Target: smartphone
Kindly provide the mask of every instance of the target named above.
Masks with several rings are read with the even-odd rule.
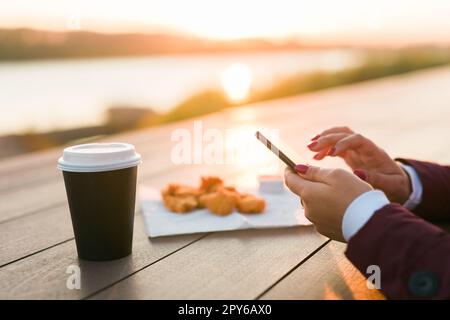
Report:
[[[295,171],[296,170],[295,168],[296,164],[284,153],[278,148],[268,139],[260,132],[258,130],[256,133],[256,138],[260,141],[270,150],[281,160],[289,167]]]

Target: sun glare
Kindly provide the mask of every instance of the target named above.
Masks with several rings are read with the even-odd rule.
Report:
[[[221,80],[223,88],[231,101],[235,102],[239,102],[244,100],[248,96],[252,82],[252,73],[249,67],[242,63],[234,63],[225,69],[221,76]]]

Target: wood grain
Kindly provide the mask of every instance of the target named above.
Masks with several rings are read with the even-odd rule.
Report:
[[[67,240],[73,237],[73,233],[68,206],[61,207],[46,211],[41,214],[27,216],[1,224],[0,225],[0,266],[49,247]]]
[[[370,299],[372,300],[384,298],[383,294],[379,291],[375,289],[368,289],[365,277],[348,261],[344,255],[346,244],[338,242],[331,241],[303,264],[293,271],[261,297],[261,299],[284,299],[288,300],[299,299]]]
[[[41,211],[37,213],[18,217],[15,219],[0,224],[0,266],[47,248],[64,241],[71,239],[73,234],[70,217],[69,209],[64,199],[63,204],[50,209]],[[204,175],[213,174],[217,172],[217,166],[211,166],[206,167],[196,166],[184,171],[181,166],[165,175],[146,180],[139,182],[151,187],[160,188],[172,181],[176,181],[180,183],[193,184],[198,183],[199,176]],[[238,178],[246,180],[250,179],[246,173],[232,167],[227,167],[228,170],[222,168],[221,175],[230,183]]]
[[[0,299],[81,299],[120,280],[181,248],[202,237],[202,234],[160,238],[148,240],[140,215],[135,220],[135,229],[133,243],[133,253],[128,257],[122,259],[105,262],[91,262],[78,259],[74,240],[69,241],[33,255],[27,258],[6,266],[0,269]],[[81,290],[71,290],[67,288],[66,282],[70,274],[66,274],[67,268],[72,265],[79,266],[81,273]]]
[[[139,298],[225,298],[254,299],[263,294],[262,299],[296,298],[353,299],[380,299],[383,295],[365,288],[364,278],[343,256],[344,245],[334,242],[328,243],[311,228],[241,231],[202,235],[147,239],[140,216],[136,217],[134,252],[131,257],[105,263],[89,263],[77,260],[70,220],[60,173],[54,167],[60,151],[55,149],[0,161],[0,266],[0,298],[12,299],[21,298],[118,298],[122,299]],[[267,102],[234,109],[202,117],[204,128],[226,129],[267,127],[280,129],[281,137],[299,153],[298,161],[316,164],[305,145],[309,138],[327,127],[345,124],[372,139],[394,156],[410,157],[450,163],[448,148],[450,105],[450,68],[447,67],[343,87],[306,95]],[[241,165],[175,166],[170,162],[170,133],[177,128],[192,128],[192,121],[188,120],[166,126],[113,136],[101,141],[125,141],[133,143],[144,156],[144,163],[140,169],[140,181],[154,187],[173,181],[193,184],[201,174],[219,174],[234,182],[252,180],[259,169]],[[67,265],[80,264],[83,276],[82,290],[68,290],[65,286]],[[320,162],[320,166],[345,167],[340,159],[330,158]]]
[[[178,252],[139,272],[94,296],[95,299],[246,299],[253,299],[259,294],[285,274],[318,247],[327,241],[325,237],[321,236],[310,226],[284,229],[262,230],[246,230],[211,234]]]
[[[236,128],[244,126],[269,126],[281,129],[281,134],[284,139],[300,152],[300,161],[315,163],[311,158],[312,154],[306,150],[305,145],[309,137],[325,128],[339,124],[345,124],[371,138],[395,157],[400,156],[439,161],[450,160],[449,156],[439,157],[446,144],[445,140],[439,141],[436,137],[450,136],[450,127],[446,124],[450,112],[447,106],[450,99],[446,84],[450,77],[450,67],[420,72],[414,75],[368,82],[351,86],[351,95],[348,88],[338,88],[318,93],[257,104],[203,117],[203,125],[207,128]],[[0,184],[21,186],[0,192],[0,221],[8,220],[21,215],[53,207],[64,202],[61,177],[55,166],[57,154],[50,150],[49,155],[39,154],[45,159],[36,169],[36,157],[29,155],[22,166],[15,165],[13,161],[0,162],[0,168],[3,172]],[[170,133],[177,128],[192,128],[192,121],[185,121],[169,126],[148,129],[144,131],[110,137],[106,140],[123,139],[135,144],[146,159],[151,159],[153,165],[143,165],[140,171],[142,176],[162,174],[173,168],[170,158]],[[29,172],[28,176],[39,176],[45,171],[52,179],[30,185],[20,172]],[[335,159],[327,159],[319,163],[324,166],[338,166],[342,165]],[[300,109],[304,116],[298,121],[296,115]],[[41,195],[45,190],[49,191],[44,201]],[[423,108],[431,103],[433,107],[424,112]],[[394,126],[379,124],[394,123]],[[16,199],[30,199],[25,202]],[[304,141],[300,146],[298,141]]]
[[[65,191],[61,173],[56,168],[56,159],[54,159],[54,151],[49,151],[52,155],[52,160],[50,164],[44,162],[38,176],[44,172],[48,174],[51,179],[47,179],[38,183],[30,183],[30,181],[24,181],[24,185],[19,188],[17,187],[0,192],[0,202],[2,205],[0,208],[0,223],[12,219],[28,214],[51,208],[65,203]],[[133,143],[134,143],[145,161],[151,159],[151,165],[145,165],[141,166],[138,172],[140,178],[148,180],[153,177],[165,175],[175,170],[190,170],[190,166],[182,166],[174,164],[170,159],[171,149],[173,145],[170,138],[172,128],[166,128],[166,131],[157,133],[159,138],[156,142],[151,139],[147,141],[139,141],[142,139],[136,139],[124,140]],[[224,131],[224,123],[208,118],[204,125],[205,128],[212,127],[216,128],[216,124],[220,125]],[[192,123],[190,122],[179,126],[179,128],[188,128],[192,127]],[[25,178],[15,173],[14,178],[15,182]],[[9,181],[8,176],[2,177],[2,181]],[[220,172],[231,168],[219,168]],[[33,176],[35,173],[33,169],[29,174]],[[26,198],[28,201],[21,201]],[[197,164],[192,167],[198,167]]]

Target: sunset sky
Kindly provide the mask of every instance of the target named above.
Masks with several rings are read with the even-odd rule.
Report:
[[[78,0],[74,1],[62,0],[0,0],[0,28],[28,27],[55,30],[79,29],[106,32],[141,32],[178,31],[216,39],[230,39],[252,37],[279,38],[297,38],[310,43],[387,44],[402,44],[431,42],[448,43],[450,39],[450,0],[434,0],[430,1],[418,0],[399,0],[395,1],[379,0],[372,1],[350,0],[330,1],[320,0],[309,1],[297,0],[190,0],[129,0],[125,1],[111,0]]]

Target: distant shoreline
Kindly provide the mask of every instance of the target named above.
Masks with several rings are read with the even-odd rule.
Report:
[[[89,139],[94,136],[106,135],[160,125],[193,118],[233,107],[237,107],[241,105],[297,95],[350,84],[402,74],[424,69],[446,65],[450,64],[450,48],[436,49],[417,48],[401,50],[375,51],[368,55],[363,63],[359,66],[343,70],[326,72],[321,71],[295,75],[280,81],[273,86],[257,92],[252,92],[246,100],[239,103],[231,103],[222,90],[207,90],[193,95],[164,113],[158,113],[146,108],[139,108],[127,107],[110,110],[109,116],[104,124],[97,126],[39,133],[29,133],[0,137],[0,158],[6,157],[65,144],[75,140],[84,139]]]
[[[170,57],[174,58],[179,57],[188,57],[211,56],[225,56],[234,54],[241,55],[249,55],[279,52],[291,52],[306,51],[308,52],[330,50],[367,50],[357,47],[353,48],[339,47],[321,48],[323,47],[311,48],[305,48],[294,48],[284,49],[280,48],[270,49],[258,49],[243,51],[236,50],[208,52],[192,52],[162,53],[140,54],[118,55],[96,56],[70,57],[44,58],[5,59],[0,59],[0,64],[16,63],[27,64],[25,63],[54,62],[63,62],[71,60],[76,61],[100,60],[111,59],[144,59],[149,58]]]
[[[254,38],[231,40],[215,40],[197,37],[191,35],[170,33],[156,33],[152,34],[140,33],[101,33],[90,31],[51,31],[21,28],[17,29],[0,29],[0,63],[9,62],[18,62],[48,60],[83,59],[100,58],[126,58],[165,55],[165,56],[214,54],[241,53],[245,52],[254,53],[259,51],[266,52],[293,50],[357,49],[374,50],[374,46],[358,46],[346,44],[320,45],[313,45],[305,43],[298,39],[289,38],[277,41],[259,38]],[[375,47],[382,50],[401,49],[408,46],[404,45],[395,46],[388,45]],[[442,44],[423,43],[419,47],[446,47]]]
[[[27,29],[0,29],[0,61],[16,61],[50,59],[122,57],[154,55],[197,54],[211,54],[231,52],[246,52],[283,50],[309,48],[315,48],[310,46],[303,46],[300,42],[288,39],[284,41],[274,41],[262,39],[227,40],[213,40],[180,34],[160,33],[151,34],[127,33],[110,34],[87,31],[78,31],[62,32]]]

